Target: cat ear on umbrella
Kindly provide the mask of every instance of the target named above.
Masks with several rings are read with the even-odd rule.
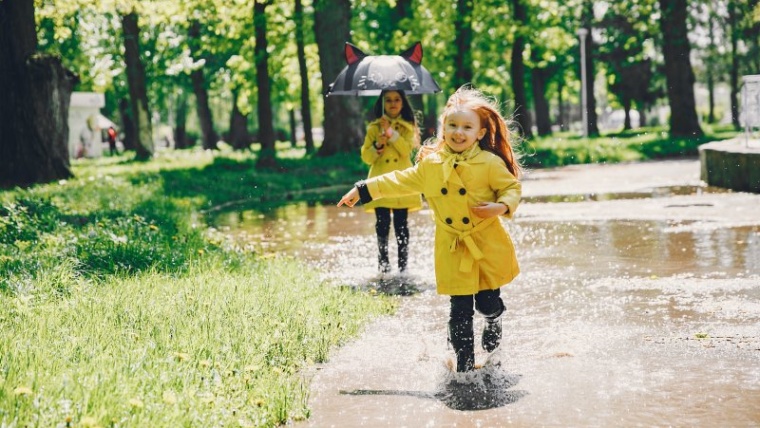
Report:
[[[360,61],[368,55],[365,53],[356,46],[348,42],[345,43],[344,52],[345,58],[348,65],[351,65]]]
[[[400,56],[415,64],[421,64],[423,56],[423,52],[422,47],[420,42],[418,41],[411,47],[405,51],[400,54]]]

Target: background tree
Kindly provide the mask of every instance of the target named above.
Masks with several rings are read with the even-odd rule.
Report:
[[[309,75],[306,61],[305,46],[305,21],[302,0],[295,0],[294,18],[296,30],[296,35],[297,53],[301,86],[300,94],[301,96],[301,113],[306,153],[309,154],[313,153],[315,149],[312,130],[312,121],[310,97]]]
[[[350,38],[351,4],[349,0],[316,0],[314,3],[315,17],[314,33],[319,50],[320,67],[322,74],[322,93],[326,93],[329,86],[345,65],[344,50],[344,45]],[[324,141],[317,153],[318,156],[328,156],[342,152],[355,152],[363,142],[364,127],[357,97],[337,96],[324,98]]]
[[[695,105],[694,86],[695,79],[690,60],[690,47],[686,23],[687,13],[687,0],[659,0],[661,16],[660,25],[663,41],[662,47],[665,64],[665,73],[667,81],[667,94],[670,106],[670,118],[669,123],[671,136],[692,138],[701,137],[703,133],[698,121]]]
[[[124,57],[126,67],[127,79],[129,84],[130,106],[131,119],[136,130],[136,160],[146,160],[153,156],[154,150],[153,135],[150,112],[148,104],[144,66],[140,58],[138,14],[133,11],[122,16],[122,24],[125,50]]]
[[[515,107],[514,116],[519,126],[519,130],[523,138],[528,139],[532,139],[532,124],[526,92],[526,83],[525,79],[526,75],[524,59],[523,57],[526,43],[526,33],[529,27],[528,20],[527,11],[523,0],[512,0],[512,11],[515,24],[515,30],[512,48],[510,67],[513,93]]]
[[[268,50],[266,8],[270,5],[271,1],[254,0],[254,25],[256,42],[255,48],[256,79],[258,91],[258,97],[257,108],[259,123],[258,139],[261,145],[261,149],[257,162],[257,167],[272,167],[276,165],[275,150],[274,144],[275,140],[271,102],[269,72],[269,57]]]
[[[218,136],[214,128],[214,123],[209,104],[209,100],[206,77],[204,71],[205,69],[206,59],[202,53],[201,28],[201,24],[197,18],[191,20],[188,32],[188,41],[191,55],[199,62],[199,66],[195,67],[190,73],[190,77],[196,100],[198,118],[202,134],[202,143],[204,149],[217,149]]]
[[[43,183],[70,177],[68,145],[68,115],[71,91],[77,79],[75,75],[63,67],[60,58],[37,54],[37,35],[35,25],[35,8],[33,0],[1,0],[0,5],[0,93],[4,99],[0,103],[0,186],[5,187]]]
[[[454,39],[455,43],[454,62],[454,71],[453,90],[463,85],[472,83],[473,77],[472,67],[473,63],[471,51],[472,51],[472,40],[473,36],[472,25],[473,0],[457,0],[456,14],[454,17]]]
[[[598,118],[596,110],[595,83],[596,72],[594,59],[595,55],[595,45],[593,40],[595,15],[594,17],[594,1],[583,0],[581,7],[581,26],[588,31],[585,41],[586,90],[587,112],[587,127],[589,136],[599,136]],[[579,73],[581,71],[579,66]]]

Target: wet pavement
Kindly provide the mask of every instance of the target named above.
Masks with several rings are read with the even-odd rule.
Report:
[[[450,372],[452,353],[446,344],[447,297],[434,294],[432,247],[433,225],[428,210],[410,214],[411,244],[411,273],[406,276],[377,277],[373,216],[361,210],[297,204],[266,213],[244,212],[224,214],[214,220],[218,226],[266,251],[287,252],[320,268],[327,279],[377,292],[403,295],[397,315],[374,320],[360,337],[334,352],[329,361],[305,373],[311,384],[311,418],[300,425],[322,427],[676,426],[760,427],[760,195],[728,192],[706,187],[699,180],[699,161],[691,159],[648,163],[578,166],[528,172],[523,182],[525,198],[513,221],[505,223],[513,237],[523,273],[501,291],[507,306],[502,347],[491,355],[478,351],[475,362],[485,367],[467,376]],[[476,332],[482,328],[482,317],[476,316]]]

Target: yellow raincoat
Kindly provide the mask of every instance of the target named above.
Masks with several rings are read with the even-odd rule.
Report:
[[[370,165],[369,178],[381,175],[392,171],[405,169],[412,166],[411,155],[414,145],[414,128],[412,124],[400,118],[390,120],[391,126],[396,132],[389,141],[382,155],[378,155],[373,145],[378,139],[382,131],[379,118],[368,125],[366,136],[361,151],[361,157],[365,164]],[[420,195],[407,195],[402,197],[394,197],[372,202],[364,205],[366,212],[372,212],[377,207],[396,209],[408,209],[412,211],[418,210],[422,207]]]
[[[444,179],[444,161],[440,153],[431,153],[415,166],[402,171],[397,171],[366,180],[367,189],[373,199],[394,198],[422,193],[430,205],[436,222],[435,243],[435,268],[438,293],[448,295],[470,295],[482,290],[494,290],[509,282],[520,273],[512,240],[497,217],[486,219],[478,218],[471,213],[470,208],[481,202],[501,202],[510,207],[504,217],[512,218],[521,198],[521,184],[507,169],[502,159],[496,155],[478,148],[479,152],[465,162],[454,164],[448,180]]]

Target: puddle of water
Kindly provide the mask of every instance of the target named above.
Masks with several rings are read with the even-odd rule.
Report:
[[[434,293],[432,241],[433,227],[429,211],[410,213],[410,270],[408,275],[378,275],[373,215],[361,211],[318,205],[296,204],[263,213],[247,211],[217,215],[208,223],[266,252],[285,252],[317,266],[329,279],[375,292],[407,296],[397,316],[377,319],[359,339],[343,346],[326,364],[304,374],[312,383],[312,418],[303,424],[316,427],[401,426],[630,426],[691,425],[754,426],[760,424],[760,332],[760,225],[734,225],[711,220],[679,219],[666,212],[658,219],[545,220],[545,216],[519,217],[506,224],[514,239],[523,273],[502,291],[507,306],[502,347],[491,357],[501,364],[465,378],[446,369],[453,356],[446,339],[448,298]],[[489,367],[489,355],[478,348],[475,362]],[[391,263],[395,264],[395,244],[391,238]],[[476,317],[476,333],[482,329],[482,317]],[[561,210],[563,204],[547,204],[547,209]]]

